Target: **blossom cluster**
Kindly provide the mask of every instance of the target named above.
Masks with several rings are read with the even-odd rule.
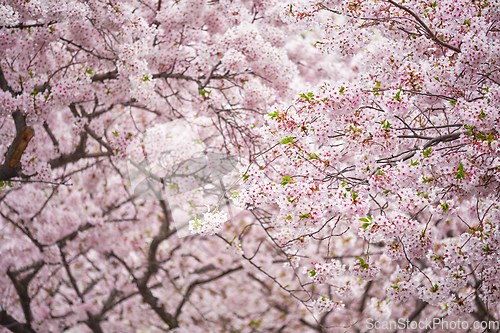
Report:
[[[346,306],[345,305],[344,303],[340,301],[333,301],[326,297],[322,297],[315,300],[314,300],[312,305],[313,307],[313,311],[317,313],[327,312],[331,311],[335,309],[340,309]]]
[[[332,259],[330,263],[324,263],[326,264],[318,263],[310,263],[315,267],[310,269],[303,267],[303,273],[308,275],[312,278],[313,282],[319,284],[319,285],[323,284],[327,281],[341,275],[345,271],[345,267],[337,260]]]
[[[221,230],[224,224],[228,220],[227,213],[223,211],[217,211],[203,213],[203,220],[201,220],[196,217],[192,220],[189,221],[189,230],[194,234],[199,234],[202,236],[213,235]]]

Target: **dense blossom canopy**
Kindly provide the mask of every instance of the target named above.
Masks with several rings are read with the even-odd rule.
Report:
[[[71,0],[0,0],[0,156],[0,306],[0,330],[9,332],[366,332],[369,320],[392,322],[436,319],[493,322],[500,319],[500,192],[499,122],[500,118],[500,5],[499,1],[366,1],[182,0]]]

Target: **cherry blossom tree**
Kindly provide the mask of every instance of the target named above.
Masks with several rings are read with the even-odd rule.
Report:
[[[233,178],[241,176],[235,163],[248,164],[261,150],[262,141],[258,132],[272,103],[293,99],[292,83],[299,84],[302,76],[315,83],[334,68],[327,66],[317,78],[323,56],[305,39],[297,35],[301,28],[287,22],[286,9],[279,1],[56,1],[0,1],[0,89],[1,113],[0,220],[0,331],[16,332],[207,332],[264,330],[279,332],[302,329],[303,307],[275,277],[292,278],[251,214],[230,209],[229,198],[237,195]],[[140,173],[146,178],[134,183]],[[218,202],[206,201],[217,196]]]
[[[317,49],[345,60],[345,74],[302,91],[292,105],[284,103],[273,106],[260,132],[270,147],[244,170],[243,182],[245,190],[237,199],[257,212],[263,204],[274,206],[273,220],[258,219],[296,274],[304,273],[300,279],[307,292],[300,295],[317,311],[317,323],[309,325],[320,331],[366,330],[369,318],[387,322],[427,320],[465,321],[462,331],[472,328],[474,321],[498,323],[499,239],[500,202],[499,198],[500,164],[498,145],[500,76],[499,71],[499,2],[429,1],[328,1],[310,4],[289,4],[288,19],[318,30]],[[497,331],[498,327],[488,326],[485,331]]]
[[[318,2],[165,0],[96,1],[0,1],[0,99],[2,163],[0,167],[0,328],[6,332],[322,332],[367,331],[367,321],[430,320],[498,321],[499,239],[499,156],[498,152],[499,62],[499,2],[333,1]]]

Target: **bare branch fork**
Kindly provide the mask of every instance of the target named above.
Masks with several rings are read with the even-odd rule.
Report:
[[[161,201],[162,208],[164,212],[164,219],[160,228],[160,231],[152,240],[148,253],[148,257],[147,270],[141,278],[137,278],[132,271],[132,270],[125,262],[125,261],[112,252],[108,255],[118,260],[127,270],[131,275],[144,302],[150,305],[153,310],[169,327],[171,329],[179,327],[179,322],[176,317],[165,310],[163,304],[159,303],[159,299],[152,294],[151,289],[148,285],[150,278],[158,271],[159,265],[156,259],[157,250],[160,243],[168,238],[175,233],[175,230],[171,230],[172,214],[167,202],[162,200]]]
[[[26,333],[30,333],[35,331],[31,328],[31,323],[33,320],[33,316],[30,305],[31,301],[28,291],[28,285],[38,272],[45,264],[43,260],[35,262],[31,265],[18,270],[12,271],[8,267],[7,274],[12,282],[18,294],[22,309],[27,323],[23,324],[18,323],[14,318],[7,314],[5,310],[0,310],[0,325],[4,326],[8,325],[9,329],[13,332]],[[34,270],[22,279],[18,279],[18,275],[26,272],[30,270]]]

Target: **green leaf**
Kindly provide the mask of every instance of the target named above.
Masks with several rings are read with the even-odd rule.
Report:
[[[268,114],[269,117],[274,118],[279,118],[279,113],[277,110],[276,112]]]
[[[246,181],[249,177],[249,175],[243,175],[243,181]]]
[[[359,220],[363,222],[368,222],[370,221],[366,218],[360,218]]]
[[[456,172],[456,177],[454,178],[459,179],[465,179],[465,175],[464,168],[463,164],[460,162],[458,167],[459,171],[457,172],[456,170],[455,174]]]
[[[200,93],[204,98],[211,94],[211,91],[204,90],[200,90]]]
[[[365,261],[360,257],[356,257],[356,260],[357,258],[360,262],[360,266],[364,269],[368,269],[369,268]]]
[[[401,91],[398,91],[394,97],[392,98],[399,101],[401,101],[401,99],[400,95]]]
[[[389,129],[391,125],[392,124],[388,121],[386,120],[385,119],[382,123],[383,126],[381,127],[385,130],[389,130]]]
[[[284,186],[292,182],[292,178],[289,176],[285,176],[284,178],[283,176],[283,181],[281,183],[282,186]]]
[[[422,177],[423,179],[423,183],[425,183],[433,181],[434,179],[433,177],[427,178],[426,179],[423,175]]]
[[[450,100],[449,103],[453,105],[456,105],[458,101],[456,100]]]
[[[294,138],[293,137],[289,137],[284,139],[281,141],[281,144],[285,144],[292,143],[294,142]]]
[[[116,130],[111,133],[113,134],[116,138],[119,134]]]
[[[364,223],[362,226],[363,229],[366,230],[368,226],[369,226],[373,223],[371,222],[366,222],[368,223]]]
[[[319,159],[319,156],[315,153],[311,154],[307,153],[308,156],[310,160],[313,159]]]
[[[299,97],[304,99],[308,101],[314,100],[314,94],[310,92],[306,94],[303,93],[299,94]]]
[[[431,147],[427,148],[427,149],[423,151],[423,156],[426,158],[430,156],[432,152],[432,147]]]
[[[343,94],[345,90],[345,89],[342,85],[339,91],[340,94]]]
[[[233,191],[231,195],[231,197],[236,197],[240,194],[236,191]]]
[[[0,187],[2,187],[6,184],[3,182],[4,181],[0,182]]]

